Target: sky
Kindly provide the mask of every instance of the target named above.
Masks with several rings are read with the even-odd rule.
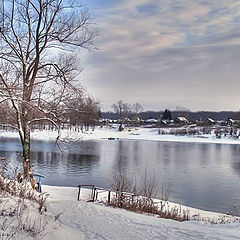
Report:
[[[183,107],[193,111],[208,110],[214,111],[229,110],[240,110],[240,0],[207,0],[203,1],[193,0],[84,0],[91,13],[94,22],[100,34],[95,40],[97,50],[91,51],[84,56],[82,62],[84,70],[81,77],[82,84],[96,100],[100,101],[103,111],[112,110],[111,105],[119,100],[129,103],[140,102],[146,110],[163,110],[167,108],[174,109]]]

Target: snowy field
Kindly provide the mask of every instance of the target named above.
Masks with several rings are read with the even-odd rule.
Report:
[[[106,140],[109,138],[121,139],[136,140],[148,140],[157,141],[180,142],[185,142],[208,143],[231,144],[240,144],[240,139],[235,139],[228,136],[220,138],[216,138],[215,134],[212,132],[211,134],[191,135],[180,136],[172,135],[159,135],[157,128],[130,127],[125,128],[125,130],[121,132],[118,131],[118,126],[116,125],[111,127],[97,127],[93,130],[85,131],[84,133],[72,130],[71,131],[67,129],[61,130],[60,138],[66,140]],[[34,130],[31,135],[32,139],[47,140],[55,140],[58,135],[56,131],[46,130],[41,131],[39,130]],[[4,137],[19,138],[17,131],[6,131],[0,130],[0,137]],[[161,129],[167,131],[170,129]]]
[[[48,211],[55,215],[61,213],[59,219],[63,228],[57,229],[54,234],[54,236],[58,236],[58,239],[65,239],[68,235],[68,239],[86,239],[90,240],[103,239],[109,240],[116,239],[123,240],[134,239],[143,240],[147,239],[174,240],[195,240],[199,239],[218,240],[239,240],[240,232],[240,223],[238,222],[227,224],[210,225],[209,223],[196,221],[183,222],[179,222],[172,220],[162,219],[152,215],[134,213],[125,210],[105,206],[99,203],[92,203],[82,200],[77,202],[77,188],[58,187],[48,186],[43,186],[43,189],[50,194],[48,201],[49,206]],[[200,214],[205,217],[218,217],[222,214],[213,213],[204,211],[200,211]],[[88,193],[86,190],[82,195],[81,199],[86,197]],[[191,213],[197,213],[198,209],[190,209]]]

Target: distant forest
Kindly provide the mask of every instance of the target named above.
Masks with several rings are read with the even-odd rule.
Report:
[[[240,119],[240,112],[228,111],[215,112],[207,111],[192,112],[188,111],[171,111],[173,120],[177,117],[182,116],[186,117],[189,121],[204,120],[208,119],[206,118],[211,118],[215,120],[222,120],[227,121],[229,117],[230,118],[235,119]],[[159,119],[163,116],[163,111],[158,112],[152,111],[146,111],[139,114],[139,117],[144,120],[149,119]],[[118,119],[118,114],[113,112],[102,112],[101,114],[101,118],[114,120]],[[130,119],[131,118],[135,116],[134,114],[129,114]]]

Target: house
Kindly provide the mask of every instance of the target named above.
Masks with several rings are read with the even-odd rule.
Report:
[[[148,119],[143,122],[150,124],[155,124],[159,122],[158,120],[154,119]]]
[[[214,120],[211,118],[207,118],[206,123],[208,125],[212,125],[216,123],[215,120]]]
[[[130,124],[131,122],[131,120],[130,119],[126,117],[127,118],[123,118],[122,121],[123,124]]]
[[[133,117],[131,121],[131,125],[136,126],[141,124],[141,119],[138,117]]]
[[[136,123],[140,123],[141,121],[142,120],[138,117],[133,117],[132,120],[132,122]]]
[[[235,120],[231,118],[229,118],[228,121],[228,125],[234,127],[240,127],[240,120]]]
[[[168,125],[169,121],[167,120],[161,120],[160,123],[162,125]]]
[[[182,125],[185,124],[189,123],[189,122],[185,117],[179,116],[181,117],[177,117],[175,120],[175,123]]]

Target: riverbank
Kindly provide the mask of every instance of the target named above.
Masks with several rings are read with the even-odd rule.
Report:
[[[213,132],[209,134],[193,135],[173,135],[167,134],[161,135],[158,128],[129,127],[126,127],[124,131],[119,132],[117,124],[112,126],[97,127],[88,131],[82,132],[66,129],[61,130],[60,139],[65,140],[117,140],[121,139],[130,140],[143,140],[154,141],[177,142],[185,142],[206,143],[229,144],[240,144],[240,139],[235,139],[231,137],[227,136],[222,136],[221,138],[217,138]],[[32,139],[43,140],[56,140],[58,135],[57,131],[45,130],[34,130],[31,135]],[[0,130],[0,137],[17,138],[19,137],[18,132],[14,131],[8,131]],[[167,131],[170,129],[161,129]]]
[[[240,228],[240,223],[236,222],[228,224],[220,224],[212,225],[208,222],[200,221],[195,221],[179,222],[172,220],[160,218],[152,215],[140,214],[116,208],[108,207],[103,204],[86,202],[89,192],[86,190],[81,193],[81,201],[76,201],[78,188],[47,186],[43,186],[44,192],[49,193],[48,206],[48,211],[54,215],[60,214],[59,216],[59,220],[64,228],[68,229],[68,233],[72,231],[72,239],[146,239],[150,239],[175,240],[179,239],[183,240],[200,239],[230,240],[239,239]],[[205,217],[214,218],[222,217],[224,214],[203,211],[196,209],[188,208],[191,214],[199,214]]]
[[[26,188],[27,185],[19,185],[17,182],[14,188],[13,181],[8,187],[7,191],[0,191],[0,204],[1,210],[0,223],[1,227],[0,232],[1,239],[7,239],[28,240],[39,239],[50,240],[54,239],[63,240],[67,239],[76,240],[90,240],[103,239],[110,240],[114,239],[123,240],[130,240],[134,239],[141,240],[153,240],[157,239],[162,240],[199,240],[203,239],[226,240],[239,240],[240,226],[239,218],[218,213],[209,212],[177,205],[183,209],[188,209],[190,216],[190,221],[179,222],[174,220],[161,218],[157,215],[131,212],[123,209],[110,207],[100,202],[87,202],[92,191],[85,189],[81,189],[80,201],[77,201],[78,191],[77,187],[62,187],[42,185],[43,195]],[[33,195],[37,197],[45,196],[48,194],[47,200],[44,204],[40,214],[39,204],[32,197]],[[205,219],[225,219],[224,224],[215,224]],[[199,215],[203,217],[203,220],[195,220],[194,215]],[[23,197],[19,197],[18,193],[24,193],[27,198]],[[177,204],[169,203],[172,207]],[[15,195],[9,193],[13,191]],[[104,198],[104,193],[102,199]]]

